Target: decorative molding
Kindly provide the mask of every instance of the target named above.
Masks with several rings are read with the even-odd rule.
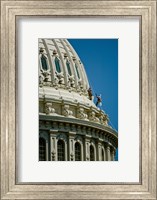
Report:
[[[95,111],[91,109],[89,113],[89,120],[95,122],[99,122],[99,118],[97,117],[96,116],[96,115]]]
[[[52,103],[48,102],[46,102],[45,105],[45,113],[48,115],[52,113],[53,115],[55,113],[55,109],[52,107]]]
[[[72,117],[73,116],[73,112],[70,110],[70,106],[66,104],[64,105],[63,105],[62,109],[64,110],[62,112],[64,116],[68,117]]]
[[[63,84],[64,82],[64,76],[63,72],[57,73],[59,72],[56,72],[56,76],[58,79],[58,84]]]
[[[69,86],[68,88],[70,89],[71,87],[74,88],[75,86],[75,80],[74,75],[70,76],[68,73]]]
[[[62,133],[58,133],[58,135],[56,137],[57,140],[64,140],[62,141],[67,142],[67,136],[66,135]]]
[[[54,134],[58,134],[58,132],[66,133],[66,135],[73,136],[75,136],[75,140],[78,136],[78,138],[82,138],[82,135],[90,140],[94,139],[92,140],[99,142],[104,142],[113,148],[115,148],[116,149],[118,145],[118,141],[116,137],[108,133],[107,135],[106,132],[99,129],[95,127],[96,128],[93,128],[89,127],[84,124],[77,125],[69,122],[70,123],[65,122],[64,120],[62,121],[53,121],[41,120],[38,122],[42,125],[40,128],[41,132],[45,130],[46,131],[50,130],[50,133]]]
[[[84,113],[84,108],[79,107],[77,111],[78,112],[77,117],[80,119],[88,120],[88,117],[87,119],[88,115]]]

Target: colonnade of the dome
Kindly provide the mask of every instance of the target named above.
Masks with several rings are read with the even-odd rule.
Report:
[[[62,122],[58,123],[53,121],[50,126],[50,121],[42,121],[41,119],[40,124],[41,124],[39,138],[39,160],[42,161],[114,161],[115,154],[116,150],[117,141],[115,139],[113,135],[112,137],[106,132],[104,132],[97,128],[93,128],[81,125],[77,126],[74,124],[70,124]]]

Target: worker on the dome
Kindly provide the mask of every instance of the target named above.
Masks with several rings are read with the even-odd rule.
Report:
[[[93,95],[91,87],[89,87],[88,92],[89,99],[92,100],[93,99]]]
[[[101,94],[99,95],[96,94],[97,102],[96,101],[96,106],[102,106],[102,101]]]

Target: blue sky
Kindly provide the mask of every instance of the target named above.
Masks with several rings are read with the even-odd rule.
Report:
[[[109,115],[110,123],[111,126],[118,131],[118,39],[67,39],[74,48],[81,60],[84,65],[88,78],[90,86],[92,87],[93,92],[97,94],[101,94],[102,98],[102,109]],[[116,161],[118,157],[118,151],[116,154]]]
[[[70,39],[67,41],[69,41],[76,51],[84,65],[89,81],[90,84],[94,92],[94,93],[101,94],[102,96],[102,108],[109,116],[111,122],[112,127],[118,130],[118,40],[116,39]]]

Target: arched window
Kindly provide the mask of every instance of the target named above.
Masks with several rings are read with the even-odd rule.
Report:
[[[75,67],[78,78],[80,79],[79,70],[78,72],[78,67],[75,63]]]
[[[63,140],[58,140],[57,147],[58,157],[58,161],[65,161],[65,145]]]
[[[39,161],[46,161],[46,143],[45,139],[41,138],[39,138]]]
[[[66,61],[67,71],[68,69],[68,74],[71,76],[72,75],[70,66],[70,62],[68,61]]]
[[[81,161],[81,146],[79,142],[76,142],[75,145],[75,161]]]
[[[102,149],[102,161],[104,161],[104,149]]]
[[[47,58],[42,54],[41,57],[41,61],[43,71],[44,70],[48,70]]]
[[[61,72],[60,61],[57,57],[55,57],[55,62],[56,70],[59,74]]]
[[[94,152],[94,148],[91,144],[90,147],[90,161],[94,161],[95,160],[94,157],[95,159]]]

